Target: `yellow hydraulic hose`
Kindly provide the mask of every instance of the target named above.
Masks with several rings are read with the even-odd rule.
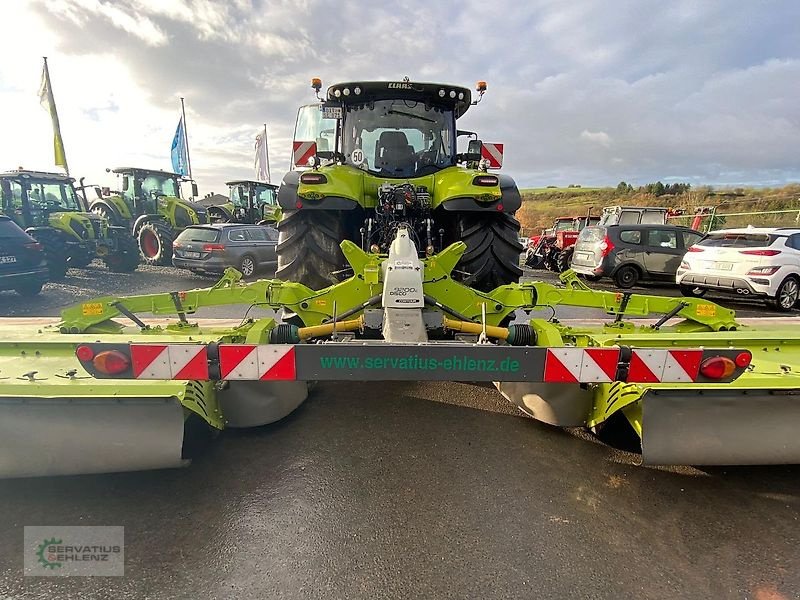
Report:
[[[484,329],[483,324],[451,319],[445,316],[444,323],[445,328],[454,331],[480,335]],[[507,328],[495,326],[486,326],[485,329],[487,337],[507,340],[510,331]]]
[[[340,321],[335,323],[328,323],[316,326],[302,327],[298,329],[298,335],[301,340],[305,340],[318,337],[325,337],[330,335],[335,331],[355,331],[363,328],[363,316],[356,319],[344,321]]]

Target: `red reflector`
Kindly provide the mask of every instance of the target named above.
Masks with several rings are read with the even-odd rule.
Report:
[[[203,247],[203,251],[210,252],[217,251],[221,251],[225,249],[224,245],[220,244],[204,244]]]
[[[740,254],[759,256],[776,256],[782,252],[778,250],[740,250]]]
[[[734,361],[737,367],[741,368],[745,368],[749,366],[752,360],[752,356],[750,352],[742,352],[737,355]]]
[[[501,203],[497,205],[496,208],[497,211],[503,211],[504,209],[504,207],[502,203]]]
[[[298,200],[296,203],[296,207],[297,209],[301,209],[303,206],[302,202]]]
[[[702,252],[705,250],[696,246],[690,246],[687,250],[687,252]]]
[[[84,361],[89,361],[93,359],[95,355],[93,350],[90,346],[80,345],[76,350],[76,355],[79,360]]]
[[[486,187],[498,185],[498,177],[491,175],[484,175],[480,176],[477,176],[473,178],[472,184],[476,186],[482,186]]]
[[[300,178],[300,182],[304,184],[316,185],[317,184],[324,184],[328,182],[327,178],[324,174],[316,173],[303,173]]]
[[[127,370],[130,365],[130,360],[126,355],[119,351],[115,350],[109,350],[99,353],[93,360],[93,364],[96,369],[102,373],[107,374],[118,374]]]
[[[730,377],[736,371],[736,364],[730,358],[724,357],[714,357],[705,360],[700,366],[700,374],[707,378],[712,379],[719,380]]]

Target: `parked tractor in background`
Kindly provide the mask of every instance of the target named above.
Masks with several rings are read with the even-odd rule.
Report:
[[[229,188],[229,202],[208,208],[208,216],[209,222],[229,222],[255,224],[276,223],[280,218],[280,210],[277,203],[277,185],[268,183],[248,180],[238,180],[225,183]]]
[[[0,186],[2,198],[2,212],[11,218],[43,247],[51,281],[63,280],[68,268],[84,268],[96,258],[100,258],[110,270],[118,272],[132,272],[138,267],[139,254],[134,241],[124,227],[109,226],[108,221],[101,216],[90,212],[84,198],[78,195],[74,187],[74,179],[62,174],[20,170],[0,174]]]
[[[90,203],[90,211],[107,219],[111,224],[128,228],[137,242],[142,258],[147,265],[171,265],[173,241],[177,234],[189,225],[207,223],[206,207],[181,197],[181,175],[157,170],[134,168],[118,168],[111,171],[121,179],[121,192],[104,188],[101,195]],[[197,185],[192,181],[192,196],[197,197]]]
[[[430,256],[459,240],[467,245],[452,273],[456,279],[480,291],[519,281],[520,224],[513,216],[522,204],[519,190],[511,177],[486,172],[491,163],[483,152],[497,152],[499,146],[472,139],[466,153],[457,152],[457,137],[472,134],[456,129],[456,122],[474,103],[469,89],[445,84],[411,82],[407,80],[395,82],[373,81],[336,84],[328,88],[325,101],[299,108],[294,140],[294,165],[307,169],[290,171],[283,179],[277,196],[281,212],[277,277],[319,290],[353,273],[339,244],[348,239],[372,254],[386,254],[399,226],[407,226],[421,254]],[[480,81],[477,88],[479,101],[487,87]],[[314,79],[312,85],[319,95],[322,81]]]
[[[574,245],[581,230],[586,226],[598,224],[600,217],[588,214],[584,216],[561,217],[555,218],[553,227],[545,230],[539,236],[532,236],[526,255],[525,264],[531,268],[543,268],[558,272],[563,272],[569,267]]]

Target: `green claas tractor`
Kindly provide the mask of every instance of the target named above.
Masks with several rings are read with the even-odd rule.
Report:
[[[320,289],[352,273],[339,246],[344,239],[354,242],[367,252],[385,254],[399,225],[408,225],[421,254],[429,256],[460,240],[467,246],[452,275],[459,281],[483,292],[520,280],[520,225],[513,215],[521,207],[521,196],[512,177],[490,173],[481,140],[471,139],[466,153],[457,152],[457,137],[477,135],[456,129],[456,122],[474,103],[469,89],[450,85],[404,81],[400,82],[363,81],[331,85],[324,102],[300,107],[295,128],[293,163],[302,169],[289,172],[283,179],[277,196],[281,211],[277,277]],[[479,101],[486,88],[485,82],[478,82]],[[311,82],[318,95],[322,84],[317,78]]]
[[[208,209],[209,222],[231,222],[256,224],[277,222],[280,217],[280,210],[277,204],[277,192],[278,186],[273,184],[247,180],[238,180],[225,183],[229,188],[229,203],[213,206]]]
[[[84,199],[76,193],[73,178],[60,174],[20,170],[0,174],[0,187],[2,191],[2,211],[34,238],[43,246],[52,281],[64,279],[67,268],[84,268],[95,258],[101,258],[110,270],[118,272],[132,272],[138,267],[139,255],[135,242],[125,228],[110,226],[107,220],[89,211]]]
[[[181,198],[181,175],[163,171],[135,168],[118,168],[111,171],[121,178],[121,191],[112,191],[106,188],[101,195],[90,203],[91,211],[107,219],[112,224],[127,227],[137,241],[140,253],[145,263],[152,265],[167,265],[171,263],[173,241],[179,231],[190,225],[207,223],[206,209],[202,205]],[[192,195],[196,196],[196,185],[192,181]]]

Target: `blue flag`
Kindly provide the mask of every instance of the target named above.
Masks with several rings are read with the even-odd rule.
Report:
[[[188,175],[188,163],[186,139],[183,118],[180,118],[171,147],[171,157],[173,172],[184,176]]]

